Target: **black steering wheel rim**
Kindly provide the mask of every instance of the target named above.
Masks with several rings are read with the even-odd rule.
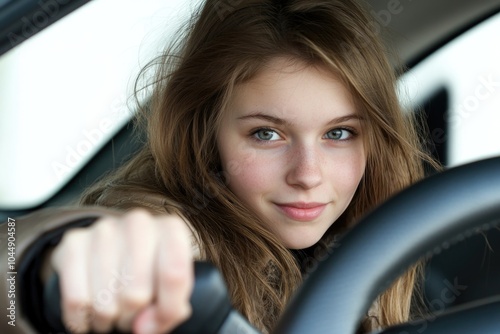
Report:
[[[291,302],[276,328],[275,333],[299,334],[306,333],[331,333],[354,334],[362,318],[377,295],[383,291],[405,270],[423,256],[429,256],[484,229],[488,229],[496,225],[500,216],[500,157],[475,162],[454,168],[430,177],[403,191],[389,200],[363,219],[358,225],[343,238],[341,245],[331,256],[324,260],[305,282]],[[497,332],[500,327],[500,318],[496,317],[480,326],[496,326]],[[500,300],[492,304],[496,311],[500,308]]]

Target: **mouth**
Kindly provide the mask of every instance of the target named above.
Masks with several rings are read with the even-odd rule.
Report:
[[[312,203],[299,202],[295,203],[285,203],[281,204],[275,203],[278,209],[288,217],[293,220],[306,222],[311,221],[319,217],[324,210],[327,204],[323,203]]]

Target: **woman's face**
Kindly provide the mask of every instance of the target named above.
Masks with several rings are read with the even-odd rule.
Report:
[[[228,187],[245,203],[268,224],[268,228],[276,234],[288,248],[299,249],[311,246],[319,240],[333,222],[342,214],[349,204],[364,173],[366,161],[361,129],[361,120],[348,91],[333,75],[325,70],[282,58],[272,60],[254,79],[236,87],[227,112],[223,116],[217,140],[223,168],[228,180]]]

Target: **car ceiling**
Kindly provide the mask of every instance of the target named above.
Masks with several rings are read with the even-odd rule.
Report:
[[[402,60],[408,64],[414,63],[431,51],[451,38],[482,19],[500,10],[500,0],[366,0],[375,13],[397,7],[397,13],[384,18],[382,25],[389,27],[384,34],[384,39],[394,45]],[[29,17],[29,13],[39,11],[40,2],[36,0],[0,0],[0,54],[6,51],[9,46],[7,34],[21,27],[23,18]],[[90,0],[67,0],[64,5],[59,5],[57,14],[50,20],[56,20]]]
[[[410,65],[415,63],[430,52],[450,39],[476,23],[500,10],[500,0],[494,0],[394,0],[367,0],[375,13],[388,9],[392,6],[398,8],[398,13],[390,16],[387,20],[388,28],[384,37],[394,45],[402,61]]]

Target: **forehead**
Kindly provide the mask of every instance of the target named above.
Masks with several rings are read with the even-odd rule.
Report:
[[[285,58],[275,58],[265,64],[257,74],[245,82],[236,85],[229,99],[229,113],[243,114],[250,112],[269,112],[277,116],[288,118],[305,114],[313,117],[321,114],[325,116],[332,115],[336,117],[346,114],[358,114],[351,92],[332,71],[327,70],[325,66],[310,65],[295,59]]]

